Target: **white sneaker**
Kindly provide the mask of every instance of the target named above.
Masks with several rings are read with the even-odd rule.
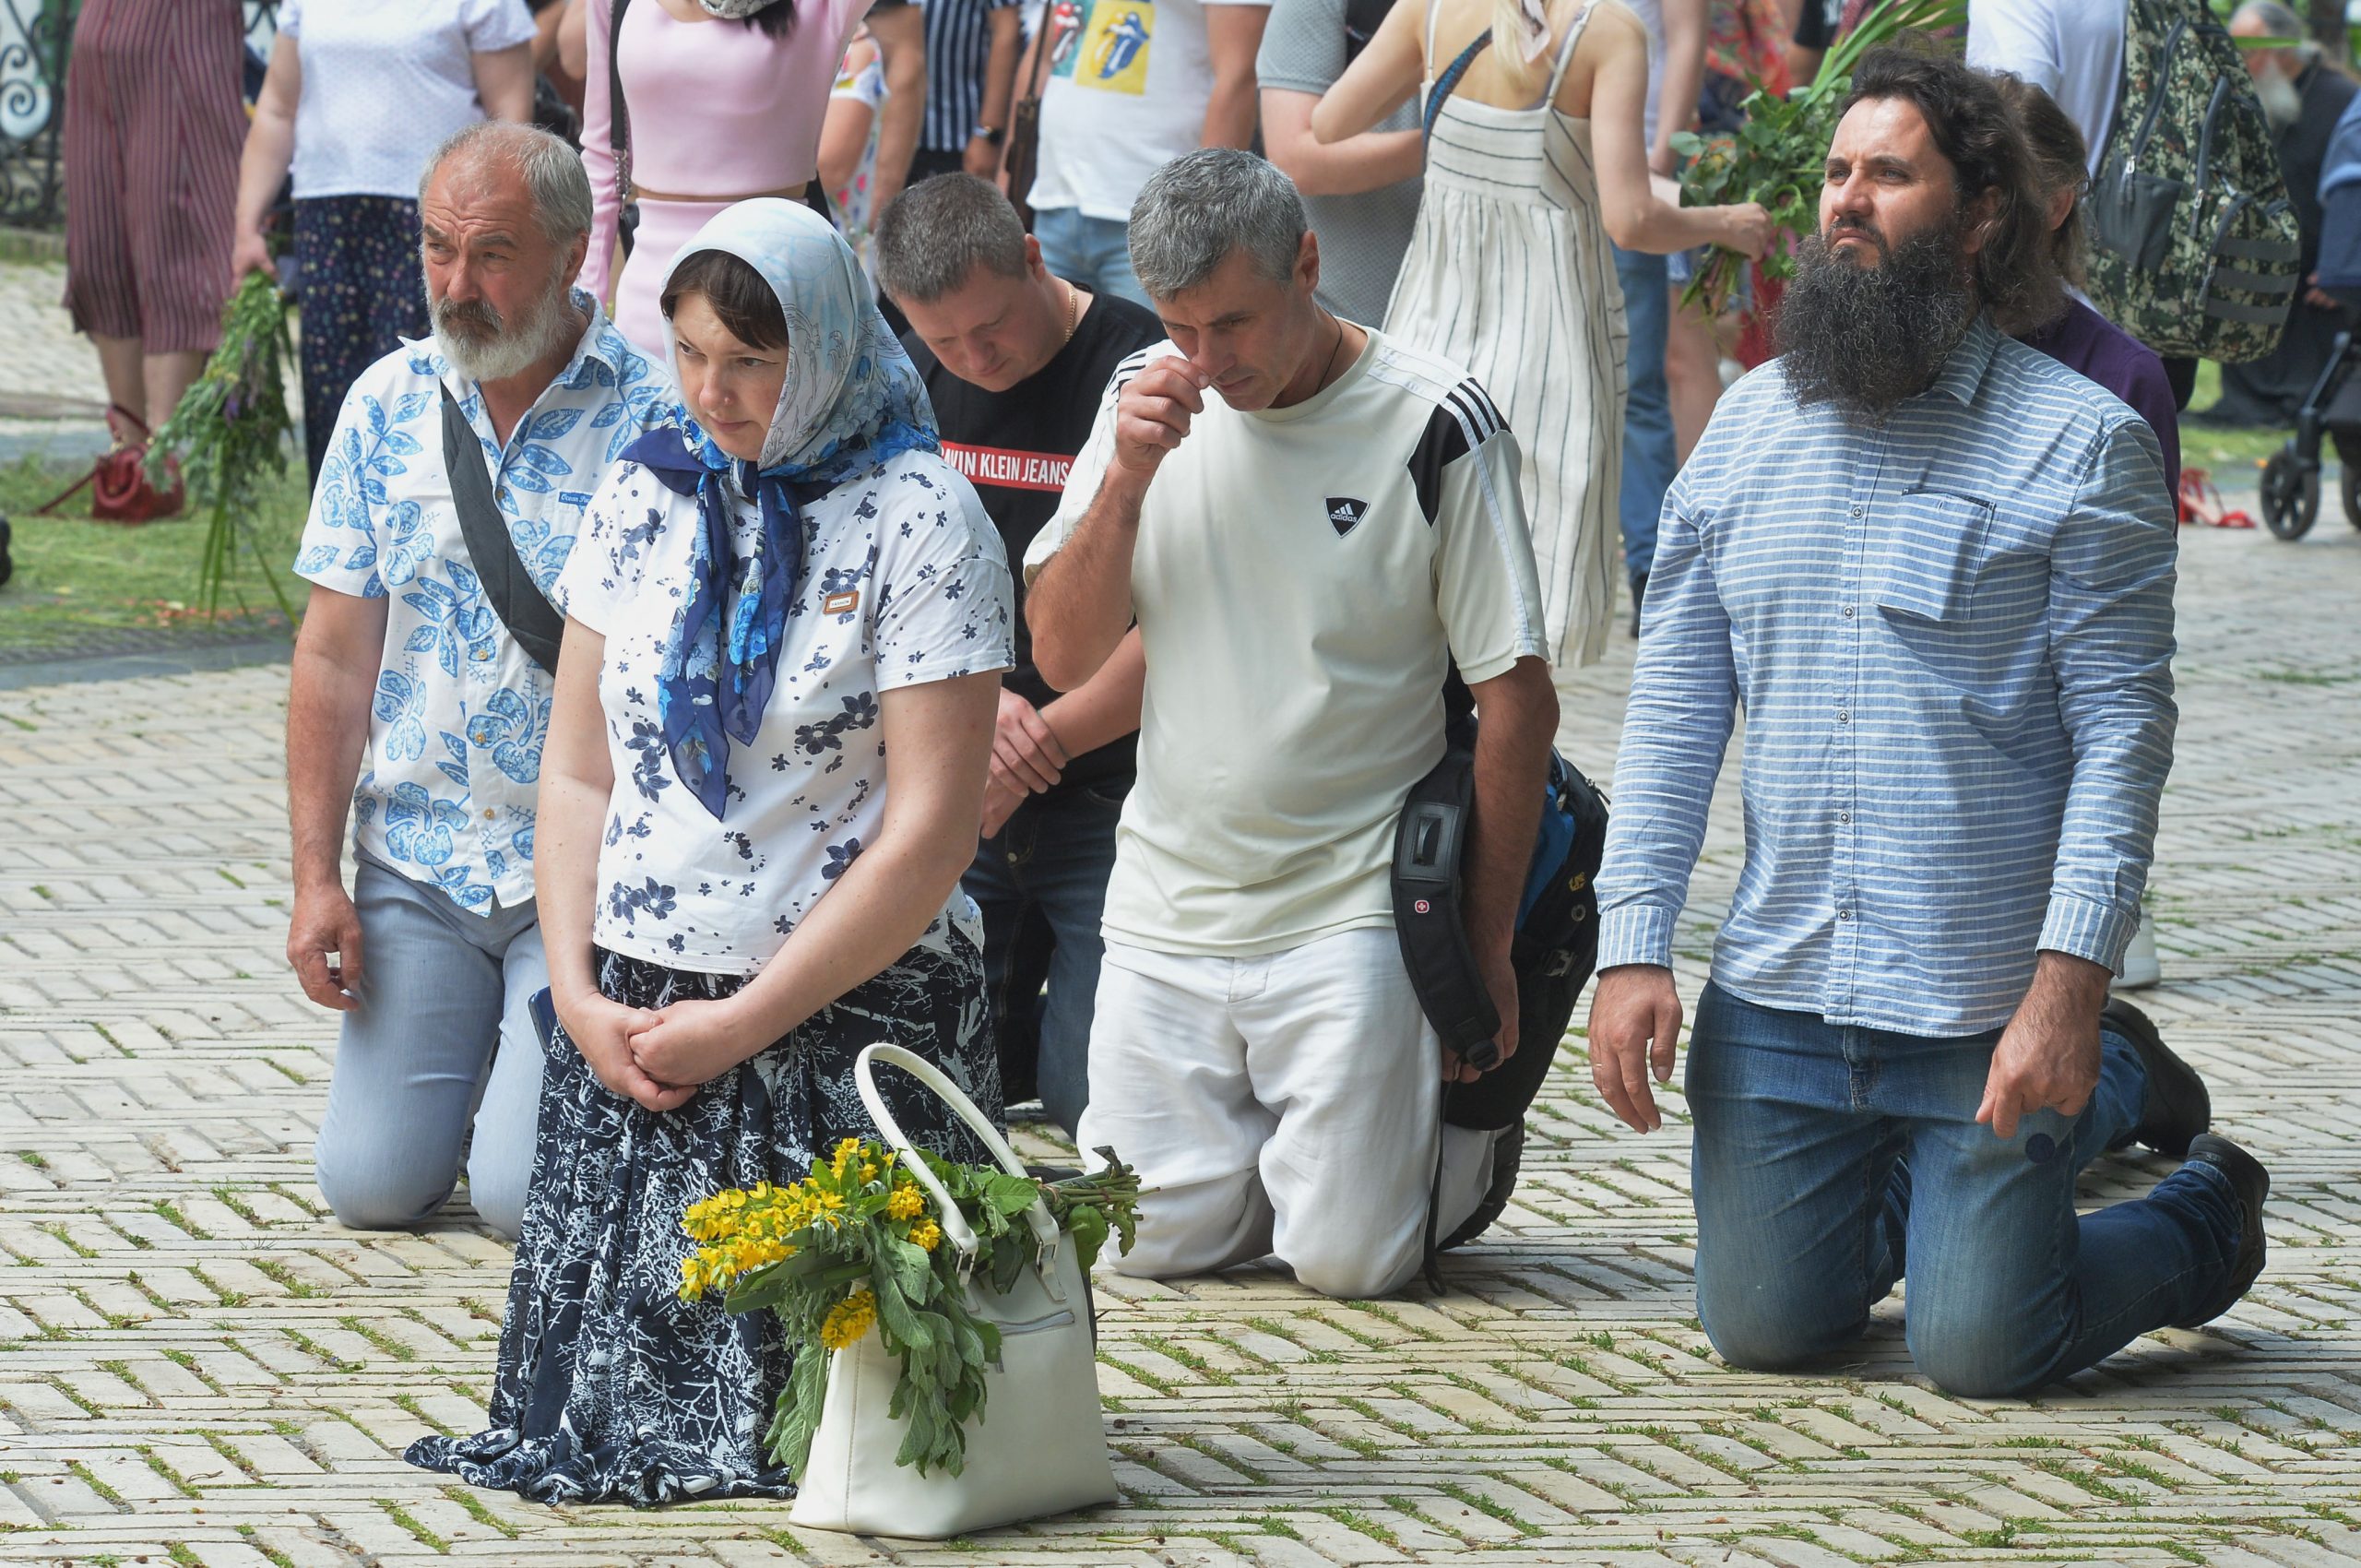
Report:
[[[2143,902],[2135,932],[2125,952],[2123,974],[2112,983],[2111,991],[2126,991],[2143,989],[2160,983],[2161,973],[2152,921]]]

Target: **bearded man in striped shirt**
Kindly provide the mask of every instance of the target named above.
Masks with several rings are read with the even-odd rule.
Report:
[[[1921,1371],[1956,1395],[2007,1397],[2084,1369],[2155,1327],[2201,1324],[2232,1307],[2261,1270],[2267,1173],[2245,1150],[2211,1134],[2204,1084],[2107,985],[2135,924],[2172,745],[2174,525],[2153,432],[2112,395],[2004,334],[2058,304],[2027,151],[1992,80],[1958,63],[1882,51],[1862,62],[1828,155],[1819,220],[1780,316],[1783,356],[1733,388],[1667,500],[1616,779],[1616,810],[1600,886],[1600,974],[1590,1029],[1595,1083],[1621,1118],[1643,1133],[1661,1125],[1648,1079],[1668,1080],[1681,1014],[1669,966],[1673,937],[1736,712],[1745,709],[1746,861],[1698,1008],[1685,1088],[1693,1119],[1699,1316],[1724,1359],[1758,1371],[1801,1367],[1849,1348],[1908,1265],[1907,1343]],[[2187,1159],[2146,1197],[2077,1218],[2073,1177],[2088,1158],[2135,1141]]]

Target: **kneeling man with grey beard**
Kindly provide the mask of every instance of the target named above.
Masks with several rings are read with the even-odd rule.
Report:
[[[292,664],[287,728],[294,897],[287,953],[309,998],[343,1015],[339,1043],[315,1154],[316,1181],[339,1220],[357,1229],[402,1229],[428,1220],[452,1193],[466,1152],[471,1203],[491,1229],[516,1237],[533,1161],[542,1054],[528,1005],[548,981],[534,899],[535,811],[542,743],[550,723],[557,618],[541,597],[566,561],[587,504],[619,453],[671,406],[659,376],[573,283],[587,252],[592,196],[577,154],[546,132],[493,120],[460,131],[433,156],[421,185],[422,257],[433,340],[405,344],[357,377],[329,445],[294,571],[313,584]],[[340,868],[350,811],[357,866],[349,893]]]
[[[2175,525],[2153,432],[2114,396],[2005,334],[2057,314],[2044,211],[2020,132],[1992,80],[1957,63],[1881,50],[1861,62],[1827,158],[1820,219],[1778,319],[1781,357],[1732,389],[1667,500],[1619,761],[1600,900],[1600,974],[1589,1031],[1595,1084],[1624,1121],[1643,1133],[1660,1125],[1649,1082],[1669,1078],[1681,1013],[1669,968],[1673,937],[1736,711],[1745,709],[1746,861],[1697,1010],[1685,1088],[1693,1122],[1698,1312],[1714,1348],[1734,1365],[1775,1372],[1845,1352],[1908,1265],[1907,1341],[1921,1371],[1955,1395],[2016,1396],[2088,1367],[2157,1326],[2200,1324],[2232,1308],[2261,1270],[2267,1173],[2245,1150],[2210,1133],[2205,1085],[2107,985],[2134,926],[2171,754]],[[2146,1197],[2077,1217],[2075,1170],[2094,1156],[2137,1141],[2186,1160]]]

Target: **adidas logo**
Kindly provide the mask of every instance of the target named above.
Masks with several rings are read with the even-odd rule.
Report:
[[[1325,500],[1327,520],[1340,538],[1349,533],[1364,517],[1368,509],[1368,503],[1358,499],[1331,496]]]

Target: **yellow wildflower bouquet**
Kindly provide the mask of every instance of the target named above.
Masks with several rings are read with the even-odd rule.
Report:
[[[846,1138],[796,1184],[726,1190],[689,1206],[682,1224],[699,1250],[682,1262],[679,1297],[688,1301],[720,1293],[730,1313],[768,1310],[777,1313],[798,1354],[765,1441],[774,1461],[800,1474],[819,1423],[827,1384],[829,1352],[849,1348],[876,1326],[901,1367],[888,1413],[908,1422],[897,1462],[959,1475],[965,1464],[965,1422],[983,1409],[986,1367],[1000,1358],[999,1329],[970,1313],[966,1300],[969,1273],[981,1273],[1003,1294],[1035,1255],[1037,1240],[1020,1219],[1039,1199],[1073,1242],[1085,1275],[1111,1232],[1127,1250],[1133,1239],[1140,1187],[1136,1174],[1103,1148],[1104,1169],[1054,1184],[920,1153],[982,1244],[967,1266],[947,1246],[934,1204],[895,1151],[861,1138]]]

